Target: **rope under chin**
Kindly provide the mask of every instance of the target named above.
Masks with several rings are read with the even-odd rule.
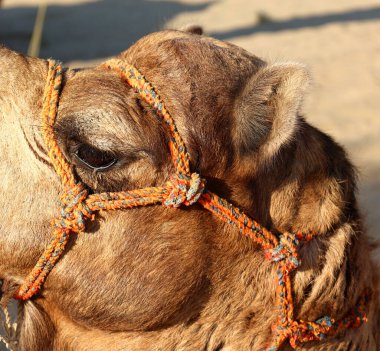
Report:
[[[40,290],[48,275],[62,254],[71,235],[85,231],[86,222],[95,220],[97,211],[124,209],[159,204],[169,207],[189,206],[198,203],[217,217],[238,229],[242,234],[251,238],[263,248],[265,258],[273,262],[275,269],[276,300],[275,311],[278,316],[277,321],[273,326],[273,337],[266,350],[271,351],[277,350],[288,339],[293,349],[300,343],[313,340],[323,340],[327,335],[334,336],[349,328],[358,328],[366,319],[365,307],[367,296],[364,294],[352,311],[342,320],[338,322],[328,316],[323,317],[314,322],[296,321],[294,315],[291,274],[301,263],[299,253],[301,245],[314,237],[314,233],[283,233],[279,238],[224,199],[206,189],[206,182],[198,173],[192,173],[190,169],[189,154],[171,116],[153,87],[146,80],[137,69],[118,60],[110,60],[101,66],[102,69],[114,72],[134,89],[152,108],[165,125],[169,137],[169,147],[175,170],[174,176],[161,186],[114,193],[89,194],[84,184],[75,179],[72,167],[64,157],[58,145],[54,130],[62,84],[62,67],[57,63],[49,60],[49,66],[42,112],[42,127],[45,143],[52,163],[63,184],[63,192],[60,198],[61,204],[60,214],[53,222],[53,239],[17,292],[16,299],[28,300]]]

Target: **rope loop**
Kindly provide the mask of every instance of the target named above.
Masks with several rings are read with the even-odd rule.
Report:
[[[279,244],[273,248],[265,250],[265,256],[269,261],[277,262],[284,261],[286,267],[289,272],[300,266],[301,262],[299,255],[299,250],[300,244],[298,240],[295,235],[289,232],[286,232],[279,236]]]
[[[309,341],[322,340],[326,338],[330,334],[332,329],[335,322],[334,320],[328,316],[324,316],[326,317],[321,318],[315,322],[302,322],[293,321],[289,329],[289,342],[292,347],[295,348],[301,343]]]
[[[84,203],[88,196],[88,191],[83,183],[78,183],[71,187],[66,189],[60,197],[61,205],[61,216],[53,220],[53,225],[57,228],[67,231],[79,233],[85,230],[85,219],[89,219],[93,220],[94,216],[92,212],[89,207]]]
[[[276,337],[282,340],[289,339],[289,342],[292,348],[296,349],[299,344],[309,341],[323,340],[329,335],[333,334],[335,323],[334,319],[330,318],[329,315],[321,318],[314,322],[296,321],[297,320],[290,321],[287,327],[280,328],[276,325],[272,326],[272,330]],[[267,348],[266,351],[278,351],[278,343],[277,345],[273,345]]]
[[[197,202],[203,193],[205,189],[205,180],[201,178],[198,173],[192,173],[191,176],[186,175],[182,174],[178,174],[171,178],[166,184],[166,185],[170,191],[163,203],[166,207],[178,207],[181,205],[189,206]]]

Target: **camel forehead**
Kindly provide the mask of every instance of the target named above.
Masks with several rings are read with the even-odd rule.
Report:
[[[209,83],[210,78],[226,73],[236,71],[236,77],[241,75],[241,69],[245,66],[255,70],[263,63],[260,59],[231,44],[210,38],[179,31],[170,30],[150,34],[136,42],[133,46],[125,51],[119,56],[121,64],[132,64],[143,74],[154,87],[162,91],[170,90],[169,84],[176,85],[183,83],[185,85],[195,81],[200,85],[207,86],[208,91],[214,88]],[[125,94],[129,87],[112,72],[106,72],[97,67],[76,71],[68,70],[67,81],[61,101],[61,105],[65,105],[69,100],[82,102],[83,106],[100,101],[111,101],[121,95]],[[207,76],[191,76],[191,70],[195,66],[199,67],[199,72],[207,71]],[[241,59],[236,65],[236,59]]]
[[[173,75],[182,70],[186,71],[190,67],[198,66],[201,72],[209,77],[204,77],[196,75],[191,78],[209,86],[210,77],[221,72],[236,72],[237,76],[240,76],[240,71],[246,71],[252,73],[265,64],[261,59],[239,47],[229,43],[220,41],[216,39],[200,35],[177,31],[165,31],[150,34],[136,42],[132,47],[122,53],[119,57],[126,60],[129,63],[145,70],[154,69],[166,70],[167,75],[170,75],[170,68],[173,67],[176,71]],[[147,75],[151,72],[142,72]]]
[[[162,43],[167,43],[174,42],[181,39],[185,39],[193,45],[205,45],[205,43],[213,44],[215,46],[222,48],[233,48],[240,51],[241,49],[229,43],[225,42],[209,37],[190,33],[181,31],[167,30],[168,31],[155,32],[148,35],[142,38],[135,43],[130,49],[138,51],[141,50],[154,50],[155,47],[162,45]],[[128,52],[129,50],[125,51]]]

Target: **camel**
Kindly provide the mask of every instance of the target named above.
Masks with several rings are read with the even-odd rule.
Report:
[[[367,351],[379,349],[379,320],[377,296],[377,268],[371,257],[372,244],[365,231],[356,199],[356,173],[343,148],[330,137],[308,123],[301,113],[302,101],[310,82],[307,68],[297,63],[268,63],[236,46],[190,31],[165,30],[145,36],[117,57],[118,62],[135,66],[154,87],[172,116],[188,152],[191,168],[205,179],[207,189],[220,196],[278,237],[283,233],[316,233],[310,240],[299,245],[300,265],[290,273],[295,321],[315,321],[327,315],[339,322],[354,312],[361,295],[365,294],[365,316],[358,325],[296,345],[296,350]],[[251,238],[241,235],[238,228],[219,219],[199,203],[175,208],[155,205],[121,210],[98,212],[94,221],[89,220],[84,231],[73,235],[62,256],[36,295],[21,303],[17,350],[27,351],[146,350],[220,351],[269,349],[273,334],[271,328],[278,318],[277,293],[274,278],[278,265],[265,257],[263,249]],[[165,184],[173,173],[166,129],[154,110],[115,72],[96,67],[85,69],[65,69],[56,122],[52,128],[63,157],[91,194],[126,191]],[[1,196],[0,201],[0,278],[2,282],[2,304],[6,305],[23,283],[52,238],[51,218],[56,217],[62,185],[53,167],[42,135],[41,117],[48,66],[47,60],[28,57],[1,46],[0,51]],[[289,334],[279,346],[269,350],[293,350]]]

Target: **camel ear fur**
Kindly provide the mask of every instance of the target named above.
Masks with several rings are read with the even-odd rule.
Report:
[[[180,28],[181,31],[190,33],[194,34],[201,35],[203,34],[203,30],[202,26],[194,24],[187,24],[189,25],[185,25]]]
[[[310,81],[309,74],[304,66],[296,63],[282,63],[263,67],[248,80],[237,99],[235,106],[236,119],[235,138],[237,142],[237,147],[243,155],[256,150],[264,144],[271,153],[275,153],[287,141],[291,138],[297,128],[298,120],[298,113],[304,96]]]

